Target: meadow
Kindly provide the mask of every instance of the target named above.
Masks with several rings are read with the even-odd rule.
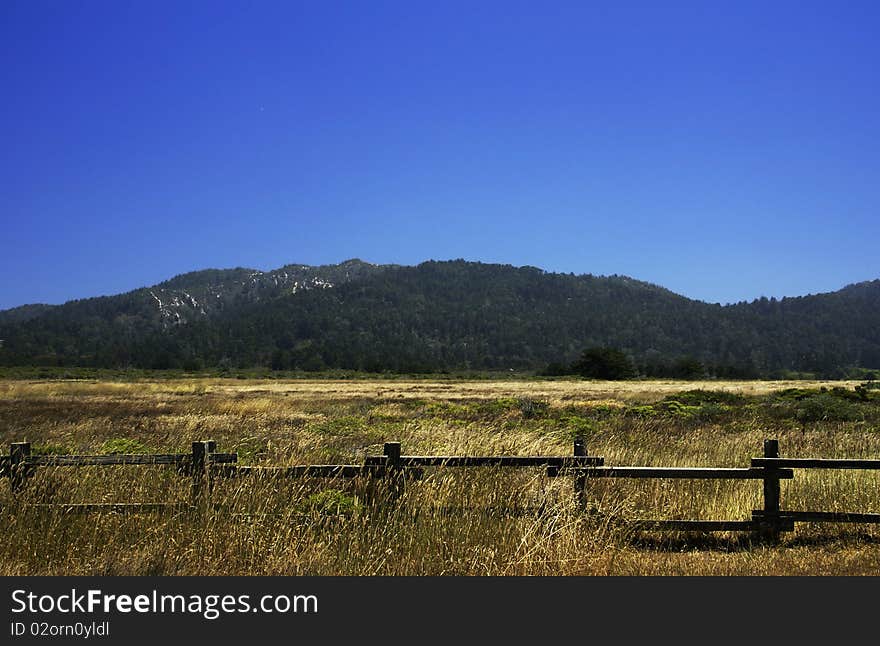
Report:
[[[575,501],[571,477],[547,478],[543,469],[429,469],[397,497],[361,481],[250,479],[218,481],[210,499],[218,505],[200,514],[65,514],[61,508],[35,508],[32,503],[89,502],[187,502],[190,480],[164,467],[86,467],[77,469],[41,468],[16,498],[5,482],[0,497],[4,539],[0,545],[0,575],[847,575],[880,573],[880,526],[802,523],[774,544],[740,533],[699,534],[635,532],[628,521],[637,518],[747,519],[761,504],[761,481],[589,480],[585,506]],[[154,379],[126,380],[0,380],[0,438],[6,452],[10,442],[29,441],[37,454],[186,453],[195,440],[216,440],[219,452],[237,452],[242,465],[359,464],[368,455],[379,455],[385,441],[401,441],[404,454],[527,455],[571,455],[573,439],[584,437],[590,455],[601,455],[609,465],[744,467],[760,453],[764,438],[778,438],[783,457],[880,458],[880,389],[859,382],[657,381],[605,382],[567,379],[475,380],[447,379]],[[782,485],[783,508],[880,513],[880,471],[800,471]]]

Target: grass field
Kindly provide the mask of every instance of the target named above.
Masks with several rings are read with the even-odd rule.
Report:
[[[430,470],[392,503],[381,504],[383,494],[354,481],[226,481],[218,484],[211,499],[226,506],[202,515],[71,515],[21,506],[20,502],[161,502],[189,500],[189,480],[161,467],[93,467],[76,469],[40,469],[16,502],[5,485],[0,496],[5,539],[0,546],[0,574],[262,574],[675,575],[877,574],[880,570],[880,527],[800,524],[777,545],[757,543],[748,535],[633,534],[626,521],[636,518],[748,519],[761,504],[761,481],[727,482],[590,480],[586,511],[575,504],[571,478],[547,479],[542,470]],[[0,437],[4,443],[28,440],[39,453],[188,452],[191,441],[214,439],[220,451],[238,452],[241,464],[268,465],[360,463],[366,455],[381,453],[383,441],[401,441],[406,454],[571,454],[573,437],[585,436],[590,455],[603,455],[609,465],[706,466],[741,467],[760,454],[763,438],[779,438],[782,456],[880,458],[880,390],[859,387],[859,382],[589,382],[569,380],[290,380],[193,379],[122,381],[44,380],[0,380]],[[800,471],[782,485],[783,508],[880,513],[880,475],[876,472]]]

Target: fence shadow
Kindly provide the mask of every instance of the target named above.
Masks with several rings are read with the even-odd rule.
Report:
[[[759,536],[745,535],[720,536],[708,533],[689,533],[685,535],[631,535],[624,540],[627,545],[638,550],[648,552],[681,552],[694,551],[727,553],[748,552],[759,546],[775,545],[775,543]]]

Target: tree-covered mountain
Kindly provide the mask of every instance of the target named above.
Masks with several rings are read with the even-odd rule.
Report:
[[[460,261],[427,262],[417,266],[376,266],[356,260],[320,267],[290,265],[267,273],[249,269],[209,270],[181,275],[158,285],[123,294],[28,310],[24,317],[0,311],[0,365],[34,364],[156,367],[269,366],[278,369],[317,370],[327,368],[413,372],[468,369],[544,370],[549,365],[567,367],[588,347],[612,347],[627,353],[643,375],[777,376],[788,370],[837,377],[856,367],[880,368],[880,280],[853,285],[832,293],[721,306],[688,299],[660,287],[621,276],[603,277],[550,273],[534,268]]]
[[[51,309],[53,306],[42,304],[29,304],[0,311],[0,324],[7,323],[17,323],[27,321],[40,315]]]

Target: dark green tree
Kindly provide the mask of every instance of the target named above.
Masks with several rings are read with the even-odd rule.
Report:
[[[706,369],[702,363],[697,358],[690,356],[685,356],[678,359],[675,363],[673,369],[673,377],[681,379],[701,379],[705,377]]]
[[[623,352],[617,349],[608,347],[593,347],[584,350],[581,356],[572,366],[574,372],[585,378],[615,380],[633,379],[637,376],[636,370],[630,358]]]

